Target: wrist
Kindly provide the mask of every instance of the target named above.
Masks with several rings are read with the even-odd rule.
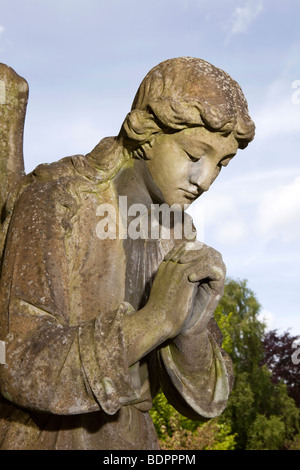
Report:
[[[168,322],[164,320],[162,313],[153,306],[146,304],[147,305],[140,310],[136,311],[129,311],[124,314],[123,319],[123,335],[126,347],[128,364],[130,366],[137,362],[151,351],[157,347],[166,340],[170,338],[170,332],[171,328]]]
[[[208,330],[206,328],[203,332],[195,334],[193,333],[181,333],[171,342],[170,347],[172,356],[178,368],[186,374],[199,372],[211,367],[212,353]]]

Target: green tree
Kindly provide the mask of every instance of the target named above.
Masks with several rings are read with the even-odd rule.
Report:
[[[248,437],[248,444],[247,448],[250,450],[275,450],[279,449],[283,446],[285,438],[285,425],[282,420],[279,416],[274,416],[266,417],[265,415],[257,414],[257,415],[249,430]]]
[[[264,350],[262,341],[264,336],[265,326],[258,317],[261,307],[254,294],[247,286],[247,281],[236,281],[229,278],[226,282],[224,294],[215,312],[215,318],[224,336],[223,347],[230,355],[233,361],[236,373],[245,372],[254,373],[263,355]]]
[[[249,289],[245,280],[239,281],[227,279],[223,297],[216,310],[215,317],[223,336],[223,348],[228,352],[232,359],[235,373],[235,383],[226,409],[220,417],[204,423],[188,419],[179,414],[167,401],[162,392],[155,398],[151,414],[163,449],[244,449],[253,450],[300,449],[299,416],[299,411],[293,399],[289,396],[286,384],[280,380],[273,382],[271,368],[263,362],[265,351],[264,346],[265,326],[259,317],[260,305],[254,293]]]
[[[294,399],[298,409],[300,406],[300,370],[298,358],[298,351],[296,351],[299,340],[299,336],[293,336],[287,331],[281,334],[276,331],[278,330],[272,330],[267,332],[264,336],[263,345],[264,343],[264,354],[263,363],[267,365],[268,369],[272,372],[272,382],[277,383],[282,382],[286,384],[289,395]]]
[[[230,426],[225,423],[219,423],[217,418],[206,422],[190,420],[179,413],[170,405],[162,392],[159,392],[154,400],[153,407],[150,412],[151,416],[153,420],[162,450],[233,450],[235,446],[235,436],[231,432]]]
[[[224,337],[223,347],[230,355],[233,361],[235,376],[235,384],[227,408],[219,420],[230,425],[232,432],[236,434],[236,449],[265,449],[284,448],[287,442],[291,441],[298,430],[299,420],[299,412],[293,399],[289,397],[285,383],[279,382],[273,384],[271,371],[263,364],[265,327],[264,323],[259,319],[260,305],[253,292],[247,287],[247,281],[236,281],[229,278],[226,283],[224,295],[214,314]]]

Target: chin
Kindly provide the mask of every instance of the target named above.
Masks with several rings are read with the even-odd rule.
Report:
[[[180,200],[176,199],[178,200],[166,200],[165,202],[169,207],[173,207],[175,210],[184,211],[191,205],[193,201],[187,200]]]
[[[168,197],[166,194],[161,203],[162,204],[166,203],[169,207],[173,206],[176,211],[177,209],[183,211],[187,209],[195,200],[197,198],[192,198],[186,197],[181,193],[179,194],[173,194]]]

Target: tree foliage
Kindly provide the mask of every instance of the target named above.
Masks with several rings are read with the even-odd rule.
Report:
[[[296,390],[294,385],[299,378],[299,368],[291,375],[291,349],[286,349],[286,342],[296,338],[284,336],[280,337],[266,333],[264,323],[259,319],[260,305],[255,295],[247,285],[247,281],[238,281],[227,279],[224,295],[215,312],[215,317],[223,336],[223,347],[229,354],[234,362],[235,382],[226,410],[219,418],[204,423],[190,420],[176,412],[161,393],[156,397],[151,414],[163,449],[244,449],[251,450],[300,449],[299,412],[292,391]]]
[[[185,417],[179,413],[170,405],[162,392],[155,397],[153,407],[150,412],[155,426],[162,450],[233,450],[235,446],[235,436],[231,432],[230,426],[225,423],[219,423],[217,419],[210,420],[204,423],[201,421],[194,421]]]
[[[299,361],[294,361],[290,359],[295,357],[295,346],[298,342],[300,336],[293,336],[287,331],[281,334],[278,333],[277,330],[271,330],[266,333],[263,340],[264,352],[263,364],[265,364],[272,373],[272,381],[276,384],[282,382],[286,384],[289,396],[293,398],[298,408],[300,408],[300,368]]]
[[[290,397],[285,383],[281,380],[274,382],[271,371],[264,360],[265,354],[265,324],[259,319],[260,305],[253,292],[248,287],[246,281],[238,281],[227,279],[224,295],[215,313],[217,322],[225,337],[229,335],[231,339],[231,348],[229,341],[222,344],[233,360],[235,375],[235,384],[226,409],[220,420],[230,424],[232,431],[237,434],[236,443],[236,449],[284,449],[298,432],[299,418],[299,412],[294,400]]]

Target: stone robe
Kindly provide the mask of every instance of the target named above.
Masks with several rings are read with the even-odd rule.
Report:
[[[231,370],[230,361],[221,348],[220,340],[214,330],[208,333],[212,354],[209,364],[203,364],[204,376],[186,372],[174,362],[168,343],[161,345],[137,363],[130,367],[126,358],[126,346],[122,332],[122,318],[145,305],[154,275],[165,255],[174,246],[174,240],[150,240],[99,239],[96,228],[99,221],[96,208],[105,203],[112,204],[118,214],[118,195],[113,178],[104,184],[99,177],[99,172],[87,157],[77,155],[50,165],[41,165],[31,174],[26,176],[19,186],[8,228],[1,277],[1,338],[6,344],[6,364],[0,366],[0,383],[2,397],[0,403],[0,449],[127,449],[158,449],[159,445],[149,413],[154,395],[161,385],[174,406],[181,412],[196,418],[209,418],[221,413],[225,408],[231,385]]]

